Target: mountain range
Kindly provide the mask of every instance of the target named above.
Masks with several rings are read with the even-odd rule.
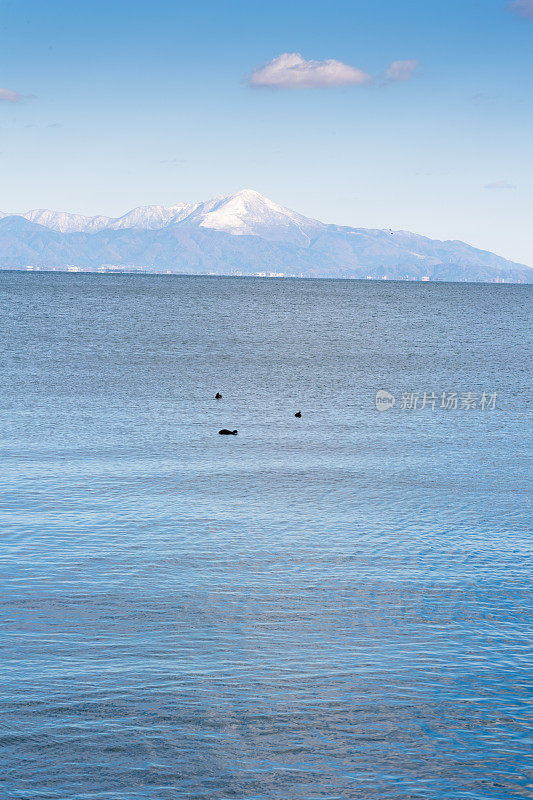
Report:
[[[270,274],[309,277],[374,278],[477,281],[533,282],[533,269],[458,241],[439,241],[409,232],[348,227],[322,223],[278,205],[252,190],[244,190],[233,195],[192,204],[179,204],[171,207],[151,206],[137,208],[118,218],[102,216],[91,217],[47,210],[34,210],[21,215],[0,214],[0,268],[66,269],[75,267],[91,270],[118,267],[138,268],[148,272],[173,272],[193,274]]]

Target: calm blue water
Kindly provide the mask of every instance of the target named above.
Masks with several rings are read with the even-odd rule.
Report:
[[[312,800],[502,799],[532,797],[528,785],[528,679],[531,675],[531,556],[526,495],[530,422],[528,319],[532,289],[526,286],[5,273],[0,273],[2,363],[1,454],[0,744],[3,752],[0,797],[12,800]],[[495,409],[401,408],[402,392],[438,392],[498,393]],[[381,414],[373,402],[378,388],[392,392],[397,405]],[[239,428],[238,437],[217,436],[220,427]]]

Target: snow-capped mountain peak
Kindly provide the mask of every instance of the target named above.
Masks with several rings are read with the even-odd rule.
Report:
[[[94,217],[88,217],[83,215],[64,212],[57,212],[45,209],[34,209],[22,215],[26,219],[30,221],[63,233],[80,232],[85,232],[97,230],[107,227],[112,218],[102,216]]]
[[[116,230],[132,229],[141,230],[155,230],[178,224],[193,225],[239,236],[260,236],[264,238],[301,243],[308,238],[308,230],[322,224],[275,203],[252,189],[245,189],[235,194],[216,197],[201,203],[181,203],[171,206],[140,206],[119,217],[89,216],[45,209],[35,209],[19,215],[30,221],[62,233],[73,233],[77,232],[92,233],[107,229]],[[0,213],[0,218],[10,215]]]
[[[186,203],[168,207],[154,205],[135,208],[118,218],[111,221],[108,227],[114,229],[123,229],[132,228],[144,230],[154,230],[163,228],[172,223],[179,221],[186,216],[195,208],[195,204],[184,204]]]
[[[255,223],[263,223],[268,219],[280,217],[289,218],[290,212],[274,203],[253,190],[243,190],[233,195],[221,198],[212,209],[203,213],[202,226],[233,233],[242,233]]]
[[[206,228],[234,235],[248,235],[305,245],[309,240],[309,231],[323,225],[275,203],[254,190],[246,189],[228,196],[219,196],[204,202],[178,204],[168,207],[156,205],[137,207],[117,218],[102,216],[89,217],[84,215],[40,209],[31,210],[20,216],[32,222],[62,233],[86,232],[95,233],[106,229],[117,230],[129,229],[144,230],[159,230],[170,225],[181,224]],[[0,218],[9,215],[0,213]]]
[[[188,219],[190,223],[195,222],[201,227],[237,235],[255,235],[270,240],[284,241],[302,245],[309,241],[309,230],[323,227],[321,223],[309,219],[277,204],[253,190],[244,190],[226,197],[217,198],[200,205]]]

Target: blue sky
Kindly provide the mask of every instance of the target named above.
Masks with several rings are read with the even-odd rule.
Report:
[[[63,0],[5,0],[0,5],[0,93],[0,211],[20,212],[41,207],[92,214],[118,215],[137,205],[178,203],[253,188],[281,204],[321,220],[357,226],[406,229],[437,238],[460,239],[533,266],[531,222],[533,207],[533,0],[516,0],[513,9],[506,0],[357,0],[261,2],[234,0],[188,4],[166,0],[74,3]],[[350,85],[276,88],[253,86],[246,80],[262,65],[286,53],[300,54],[305,61],[335,60],[374,79]],[[393,62],[419,62],[405,80],[383,80],[387,68]]]

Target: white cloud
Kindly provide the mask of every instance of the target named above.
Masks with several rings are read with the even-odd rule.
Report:
[[[328,87],[368,84],[372,81],[372,77],[360,69],[332,59],[322,61],[312,60],[306,61],[299,53],[284,53],[256,69],[248,79],[249,85],[253,87],[288,88]]]
[[[0,101],[13,102],[17,102],[21,97],[15,92],[11,90],[3,88],[0,88]]]
[[[533,19],[533,0],[514,0],[508,4],[508,8],[513,11],[520,16]]]
[[[510,189],[517,189],[516,185],[510,183],[506,181],[502,181],[498,182],[493,182],[486,185],[485,189],[505,190]]]
[[[420,64],[417,60],[413,59],[408,60],[397,60],[392,62],[387,69],[384,76],[387,81],[395,82],[402,81],[409,81]]]

